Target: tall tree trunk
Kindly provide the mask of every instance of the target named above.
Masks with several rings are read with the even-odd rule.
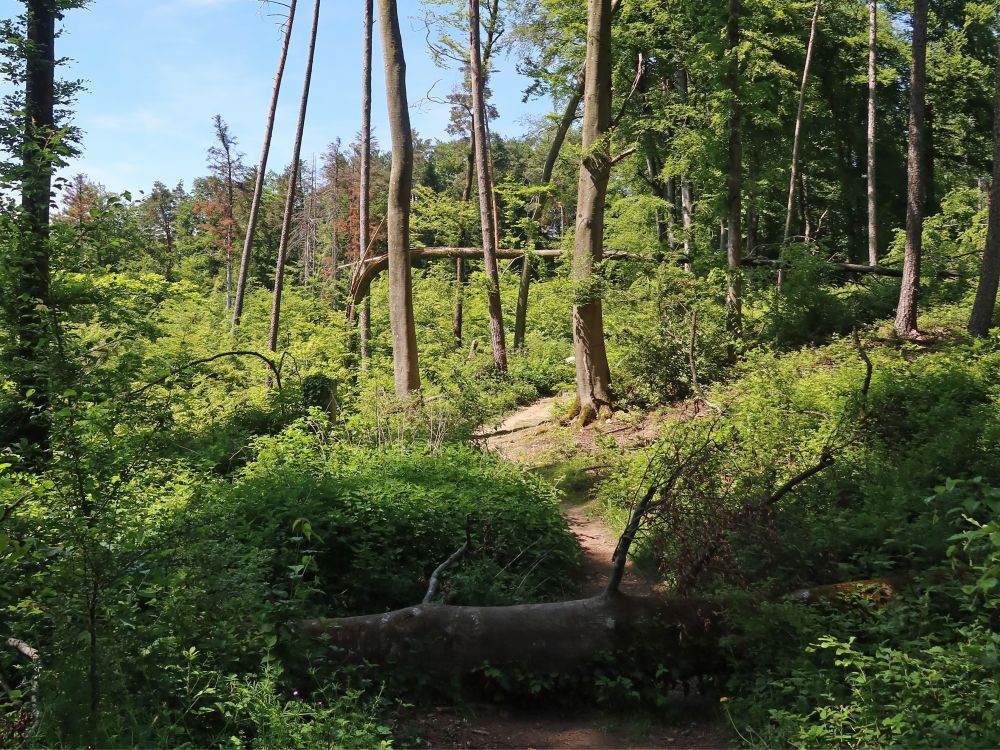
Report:
[[[809,76],[817,32],[822,0],[816,0],[810,30],[801,82],[799,99],[794,129],[790,176],[782,250],[791,238],[797,184],[799,180],[799,164],[804,107],[807,93]],[[783,266],[778,273],[778,289],[782,287],[785,273]]]
[[[300,104],[296,134],[289,176],[289,181],[285,204],[277,259],[268,345],[269,352],[276,351],[279,326],[281,301],[287,251],[291,233],[291,227],[298,180],[301,149],[309,98],[314,57],[319,20],[321,0],[315,0],[307,61],[302,94]]]
[[[382,40],[392,153],[387,217],[389,269],[389,310],[393,344],[395,394],[402,397],[420,389],[420,379],[412,299],[412,287],[409,251],[410,229],[409,225],[413,167],[413,147],[405,79],[406,67],[397,9],[396,0],[378,0],[380,29]]]
[[[361,269],[370,251],[370,201],[372,76],[373,20],[373,0],[365,0],[364,18],[362,72],[362,111],[359,198],[359,247],[358,268]],[[370,325],[370,285],[366,284],[362,296],[361,312],[359,322],[359,351],[363,371],[367,371],[369,355]],[[353,310],[353,303],[348,305]]]
[[[290,0],[287,20],[284,37],[274,84],[260,161],[258,167],[254,193],[251,203],[245,240],[240,263],[233,309],[231,332],[235,334],[239,326],[242,314],[253,244],[261,208],[268,161],[280,91],[292,33],[297,0]]]
[[[611,122],[611,32],[612,10],[611,0],[589,0],[582,145],[583,153],[579,173],[578,202],[572,269],[574,285],[573,329],[577,388],[580,409],[579,424],[584,425],[596,418],[610,413],[612,404],[611,379],[604,338],[602,299],[593,268],[602,259],[604,247],[605,204],[611,164],[608,139]]]
[[[500,299],[500,272],[497,266],[497,224],[490,165],[488,128],[486,110],[486,103],[480,29],[479,0],[469,0],[469,75],[472,87],[472,125],[475,135],[473,139],[476,155],[476,174],[479,191],[479,220],[482,228],[483,246],[483,262],[486,267],[487,293],[490,321],[490,341],[493,351],[493,363],[500,372],[507,372],[507,346],[503,326],[503,309]]]
[[[877,93],[877,60],[878,0],[870,0],[869,14],[870,18],[868,60],[868,116],[867,139],[867,190],[868,212],[868,257],[870,265],[877,265],[878,259],[876,167]]]
[[[461,346],[463,338],[465,265],[465,259],[460,257],[455,260],[455,293],[453,317],[453,335],[457,346]],[[470,133],[470,144],[467,156],[465,182],[462,195],[462,200],[465,205],[471,200],[471,193],[475,167],[475,133],[474,129]],[[467,229],[462,229],[463,240],[468,240]]]
[[[727,49],[729,58],[727,67],[726,82],[730,95],[727,197],[728,228],[722,228],[727,257],[727,328],[733,340],[729,347],[729,358],[731,362],[735,361],[736,355],[735,341],[742,336],[742,173],[743,166],[742,113],[740,94],[740,65],[738,48],[740,43],[740,0],[729,0],[727,28]]]
[[[581,72],[567,102],[550,144],[543,167],[540,183],[546,185],[550,184],[554,169],[566,137],[577,116],[580,103],[583,99],[585,86],[585,73]],[[523,349],[526,330],[526,322],[532,270],[532,262],[530,256],[526,254],[522,263],[515,318],[514,343],[515,350]],[[545,223],[545,210],[548,200],[548,195],[543,193],[533,211],[533,220],[541,224],[544,229]],[[612,21],[621,6],[621,0],[613,0],[611,8]]]
[[[902,281],[894,328],[897,335],[903,338],[912,338],[918,336],[917,321],[921,258],[924,202],[924,161],[923,156],[926,94],[926,56],[928,0],[914,0],[912,40],[912,58],[908,149],[908,173],[906,227],[906,238]]]
[[[994,106],[993,135],[993,167],[992,186],[988,206],[989,220],[987,236],[976,297],[968,325],[969,332],[976,336],[985,336],[992,327],[1000,277],[1000,199],[997,194],[1000,189],[1000,37],[998,37],[998,54],[996,70],[996,90]]]
[[[469,0],[470,46],[470,72],[472,92],[474,138],[484,261],[488,285],[488,306],[492,350],[495,367],[504,373],[507,369],[507,360],[497,259],[497,229],[494,199],[489,158],[489,147],[484,89],[484,74],[482,65],[479,0]]]
[[[16,438],[23,438],[44,452],[48,443],[49,424],[46,413],[50,396],[45,364],[41,361],[48,336],[44,310],[50,301],[50,198],[54,165],[50,154],[55,127],[55,23],[59,14],[54,0],[30,0],[26,5],[27,32],[24,137],[22,145],[21,213],[19,219],[19,251],[12,260],[13,294],[10,302],[13,315],[15,368],[14,372],[19,398],[24,405],[23,419],[16,429]]]

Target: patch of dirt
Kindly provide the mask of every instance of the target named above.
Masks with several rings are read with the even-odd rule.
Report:
[[[693,403],[673,410],[650,413],[638,419],[626,419],[626,415],[619,412],[613,418],[596,422],[582,430],[560,424],[557,410],[562,397],[550,397],[538,401],[515,412],[496,425],[479,429],[475,437],[485,449],[497,453],[509,461],[534,468],[550,465],[578,456],[598,453],[600,445],[610,440],[624,451],[648,444],[655,440],[664,421],[698,415],[698,406]]]
[[[706,714],[703,702],[679,698],[686,718],[660,721],[646,717],[624,717],[603,713],[599,714],[540,709],[512,709],[490,705],[469,707],[461,714],[450,708],[439,709],[407,725],[415,743],[432,748],[460,748],[510,750],[536,749],[581,750],[599,749],[656,748],[703,750],[719,750],[733,746],[728,737]]]

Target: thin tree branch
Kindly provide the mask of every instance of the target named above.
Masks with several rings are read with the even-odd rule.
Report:
[[[274,375],[278,390],[282,389],[280,370],[282,368],[272,360],[256,351],[244,350],[234,350],[191,361],[177,368],[160,378],[125,394],[125,399],[130,399],[141,394],[194,367],[228,357],[239,357],[246,356],[258,358],[265,363]]]
[[[422,604],[430,604],[440,589],[441,577],[444,572],[454,565],[466,555],[471,548],[471,528],[472,520],[471,516],[467,516],[465,529],[466,535],[465,541],[461,547],[435,569],[430,578],[428,588],[424,598]]]

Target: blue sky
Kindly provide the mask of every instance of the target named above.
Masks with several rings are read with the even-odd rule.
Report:
[[[77,102],[75,122],[84,130],[84,151],[67,172],[83,172],[114,191],[148,189],[157,178],[171,186],[181,179],[189,187],[192,179],[205,173],[205,154],[212,141],[212,117],[218,112],[230,124],[249,165],[258,160],[281,39],[279,22],[259,0],[93,0],[89,8],[68,12],[56,53],[74,60],[62,76],[85,79],[87,89]],[[336,137],[349,144],[360,127],[360,68],[362,13],[360,0],[325,0],[322,11],[303,157],[320,154]],[[408,67],[408,85],[413,128],[423,137],[447,138],[448,107],[428,100],[448,93],[459,74],[436,67],[428,56],[419,0],[398,0]],[[290,161],[312,9],[311,0],[299,0],[292,50],[286,71],[269,167],[280,168]],[[514,60],[499,59],[491,84],[500,116],[493,126],[494,133],[517,135],[552,108],[549,102],[520,102],[527,81],[516,74]],[[387,147],[388,139],[379,41],[376,35],[373,90],[373,122],[376,138]],[[0,13],[7,18],[24,8],[17,0],[0,0]]]

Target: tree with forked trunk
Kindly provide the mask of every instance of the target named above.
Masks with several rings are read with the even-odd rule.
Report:
[[[420,379],[412,298],[412,285],[410,261],[410,219],[413,167],[413,146],[406,87],[406,66],[396,0],[378,0],[380,32],[382,42],[388,112],[392,147],[390,178],[386,224],[388,235],[389,314],[392,336],[395,392],[398,397],[403,397],[420,390]]]

